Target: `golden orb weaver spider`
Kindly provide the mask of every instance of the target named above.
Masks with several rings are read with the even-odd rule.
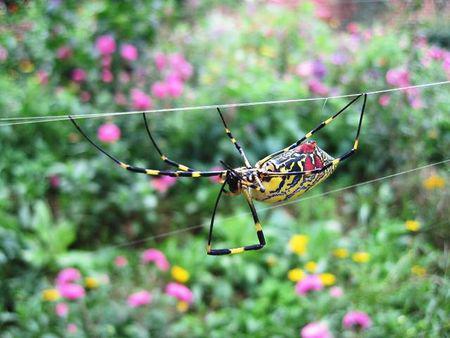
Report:
[[[359,137],[367,98],[367,94],[360,94],[335,114],[322,122],[296,142],[287,147],[267,156],[252,166],[246,156],[244,151],[229,129],[219,108],[217,109],[225,129],[227,135],[238,151],[243,159],[245,166],[232,168],[222,162],[227,170],[209,171],[197,171],[187,166],[175,162],[162,153],[151,133],[144,112],[143,117],[147,133],[153,145],[163,161],[168,164],[178,169],[174,171],[165,171],[138,167],[121,162],[104,150],[87,136],[71,116],[68,117],[81,134],[98,150],[112,160],[122,168],[132,172],[145,174],[153,176],[190,177],[194,178],[219,176],[222,184],[214,205],[208,237],[207,254],[212,255],[224,255],[241,253],[247,251],[262,249],[266,243],[262,228],[252,200],[273,203],[295,199],[329,177],[335,170],[339,163],[349,158],[358,148]],[[253,219],[259,243],[236,248],[213,249],[211,245],[214,220],[220,199],[227,186],[231,195],[243,195],[249,206]],[[364,97],[357,130],[352,149],[338,157],[334,158],[321,149],[314,141],[308,139],[313,135],[331,122],[362,96]]]

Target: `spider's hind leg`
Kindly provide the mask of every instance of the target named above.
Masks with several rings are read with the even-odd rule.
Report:
[[[182,171],[188,171],[190,172],[195,170],[191,168],[182,164],[180,164],[170,159],[164,154],[163,154],[152,135],[149,128],[145,113],[143,113],[143,118],[147,133],[152,143],[156,150],[159,154],[161,159],[166,163],[177,168]]]

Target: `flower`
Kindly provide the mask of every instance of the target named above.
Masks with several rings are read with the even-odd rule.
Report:
[[[134,308],[142,306],[144,306],[151,303],[152,299],[152,295],[147,291],[143,290],[144,291],[139,291],[132,294],[128,296],[127,300],[127,304],[131,307]]]
[[[327,70],[325,64],[320,60],[315,60],[312,64],[312,72],[315,78],[320,79],[320,80],[324,78],[327,72]]]
[[[288,279],[294,282],[296,282],[300,281],[304,278],[305,274],[303,270],[299,268],[295,268],[288,271]]]
[[[331,286],[331,285],[335,284],[336,278],[334,274],[328,273],[323,273],[319,275],[319,277],[321,280],[323,284],[323,285],[327,286]]]
[[[134,61],[138,59],[138,53],[137,49],[134,45],[130,44],[123,44],[121,48],[121,54],[122,58],[128,61]]]
[[[172,186],[176,183],[176,177],[164,176],[160,177],[151,179],[151,184],[155,190],[156,190],[160,193],[164,193]]]
[[[378,101],[381,106],[385,106],[389,105],[390,101],[390,96],[385,94],[380,96]]]
[[[87,76],[86,71],[80,68],[76,68],[72,71],[72,75],[71,76],[73,81],[74,81],[79,83],[84,81],[85,80]]]
[[[69,307],[67,303],[57,303],[55,307],[55,313],[60,317],[66,317],[69,311]]]
[[[189,280],[190,276],[189,272],[183,268],[179,266],[176,265],[172,267],[171,272],[172,277],[178,282],[182,283],[186,283]]]
[[[426,269],[423,267],[419,265],[414,265],[411,269],[411,273],[419,277],[424,277],[426,274]]]
[[[55,189],[59,188],[61,181],[59,176],[57,175],[51,175],[49,178],[49,183],[52,189]]]
[[[114,77],[112,73],[109,69],[105,68],[102,71],[102,81],[106,83],[111,83],[113,81]]]
[[[365,313],[360,311],[349,311],[344,317],[342,322],[344,327],[348,329],[361,329],[363,330],[368,328],[372,325],[372,321],[368,314]]]
[[[62,60],[67,59],[71,57],[73,53],[71,48],[67,46],[63,46],[57,49],[56,56],[57,58]]]
[[[309,272],[314,273],[317,269],[317,263],[313,261],[308,261],[305,265],[305,269]]]
[[[77,332],[77,328],[76,324],[72,323],[69,323],[67,326],[67,332],[73,334]]]
[[[326,323],[320,322],[311,322],[303,327],[301,330],[300,334],[302,338],[332,338],[332,335],[327,326]]]
[[[323,284],[320,278],[316,275],[306,275],[303,279],[296,284],[296,288],[295,289],[298,295],[304,295],[311,291],[318,291],[323,289]]]
[[[178,311],[182,313],[186,312],[188,309],[189,308],[189,304],[188,303],[183,301],[179,301],[176,306]]]
[[[0,61],[5,61],[8,57],[8,53],[7,49],[6,49],[1,46],[0,47]]]
[[[85,286],[89,289],[93,289],[98,288],[100,284],[98,280],[93,277],[86,277],[85,280]]]
[[[168,61],[166,56],[162,53],[161,54],[160,52],[155,54],[155,64],[158,70],[160,70],[164,69],[167,64]]]
[[[305,254],[307,249],[307,245],[309,241],[309,237],[307,235],[297,234],[291,237],[288,244],[291,251],[299,255],[303,255]]]
[[[116,124],[112,123],[106,123],[101,125],[98,129],[97,134],[98,139],[102,142],[107,143],[114,143],[120,139],[121,135],[121,131],[119,127]]]
[[[57,300],[60,298],[60,294],[58,290],[54,288],[50,289],[46,289],[42,291],[42,298],[43,300],[52,302]]]
[[[168,87],[166,83],[158,81],[153,84],[151,88],[152,95],[158,98],[159,99],[163,99],[167,97],[169,93],[168,91]]]
[[[102,35],[97,39],[96,44],[96,49],[103,55],[113,54],[115,52],[116,48],[116,43],[114,39],[111,35]]]
[[[179,97],[183,93],[184,87],[183,83],[178,79],[174,77],[168,77],[170,78],[166,79],[166,84],[168,93],[171,97],[175,98]]]
[[[315,78],[308,80],[308,85],[310,92],[315,94],[322,95],[327,95],[329,91],[328,87],[326,87],[324,83],[321,81]]]
[[[343,292],[344,293],[342,288],[337,286],[332,286],[329,291],[329,295],[334,298],[339,298],[343,296]]]
[[[55,281],[57,285],[62,284],[70,283],[78,280],[82,277],[78,269],[72,268],[66,268],[62,270],[58,273],[58,274]]]
[[[143,110],[148,109],[152,107],[152,101],[150,97],[142,91],[138,89],[132,89],[131,92],[131,96],[132,104],[134,108]]]
[[[91,94],[87,91],[82,91],[80,94],[80,99],[84,102],[88,102],[91,98]]]
[[[85,291],[83,287],[77,284],[67,283],[65,284],[61,284],[57,286],[61,296],[69,300],[74,300],[85,297]]]
[[[416,231],[420,230],[421,225],[420,222],[419,222],[415,220],[407,220],[405,223],[405,228],[410,231],[414,232],[418,232]]]
[[[151,262],[154,262],[157,267],[161,270],[163,271],[167,271],[168,270],[170,265],[165,256],[162,252],[156,249],[151,248],[146,250],[142,253],[141,260],[144,264]]]
[[[386,80],[388,84],[398,86],[408,86],[410,83],[409,77],[409,73],[406,69],[402,68],[399,68],[395,69],[390,69],[386,74]]]
[[[128,265],[128,260],[123,256],[117,256],[114,261],[114,264],[118,267],[123,267]]]
[[[48,84],[48,80],[49,76],[47,72],[43,70],[38,70],[36,74],[38,81],[38,83],[43,85]]]
[[[444,178],[436,174],[434,174],[432,175],[423,181],[423,185],[426,189],[430,190],[443,188],[445,186],[445,182]]]
[[[302,77],[308,77],[312,75],[313,71],[313,65],[312,61],[306,61],[297,65],[295,70],[296,74]]]
[[[370,259],[370,254],[366,252],[364,252],[360,251],[362,252],[357,252],[352,255],[352,259],[354,262],[361,263],[367,263]]]
[[[180,301],[187,302],[185,303],[191,304],[193,301],[193,294],[191,290],[187,287],[185,285],[173,282],[170,282],[166,287],[165,291],[167,295],[177,298]]]
[[[108,68],[111,66],[112,62],[112,56],[110,55],[102,55],[101,58],[101,63],[103,67]]]
[[[347,249],[345,248],[335,248],[337,249],[333,250],[333,255],[338,258],[342,259],[347,258],[349,254]]]

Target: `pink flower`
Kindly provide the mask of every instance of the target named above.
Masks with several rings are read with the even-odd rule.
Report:
[[[8,57],[8,53],[7,49],[6,49],[1,46],[0,47],[0,61],[5,61]]]
[[[43,70],[38,70],[36,75],[37,75],[38,80],[39,84],[40,84],[44,85],[48,83],[48,80],[49,76],[47,72]]]
[[[444,56],[444,50],[436,46],[432,46],[427,52],[427,55],[431,58],[435,60],[439,60],[443,58]]]
[[[123,267],[128,265],[128,259],[127,261],[126,257],[122,256],[117,256],[115,259],[114,264],[118,267]]]
[[[112,72],[109,69],[105,68],[102,71],[102,81],[106,83],[110,83],[112,82],[114,77],[113,76]]]
[[[152,302],[152,295],[147,291],[143,290],[143,291],[136,292],[127,297],[127,302],[130,307],[134,308],[146,305]]]
[[[78,269],[72,268],[66,268],[62,270],[58,273],[58,274],[55,281],[57,285],[62,284],[70,283],[78,280],[82,277]]]
[[[79,83],[79,82],[83,82],[86,78],[87,75],[85,70],[84,70],[80,68],[75,68],[72,72],[72,80]]]
[[[98,139],[102,142],[107,143],[113,143],[120,139],[121,135],[121,131],[119,127],[116,124],[112,123],[106,123],[101,125],[98,129],[97,134]]]
[[[173,77],[169,77],[171,78],[166,79],[166,84],[169,95],[175,98],[180,97],[183,92],[184,87],[182,81]]]
[[[323,284],[320,278],[316,275],[308,275],[296,284],[296,290],[297,294],[302,295],[304,295],[311,291],[318,291],[323,289]]]
[[[156,82],[151,86],[152,95],[160,99],[163,99],[167,97],[169,93],[168,92],[168,86],[163,82]]]
[[[341,298],[343,295],[343,289],[341,287],[335,286],[333,287],[331,287],[329,291],[330,296],[334,298]]]
[[[130,74],[127,72],[123,71],[119,73],[119,81],[124,84],[126,84],[130,82],[131,78]]]
[[[57,58],[62,60],[67,59],[71,57],[73,53],[71,48],[67,46],[63,46],[59,48],[58,49],[56,53]]]
[[[300,334],[302,338],[332,338],[332,335],[327,326],[326,323],[320,322],[311,322],[303,327],[301,330]]]
[[[176,178],[174,177],[167,176],[163,176],[158,178],[154,178],[151,180],[151,184],[155,190],[156,190],[160,193],[164,193],[172,186],[176,183]]]
[[[77,328],[76,324],[72,323],[69,323],[67,326],[67,332],[71,334],[73,334],[77,332]]]
[[[110,55],[102,55],[101,59],[101,63],[103,67],[110,67],[112,63],[112,56]]]
[[[164,69],[167,64],[168,61],[166,56],[162,53],[161,54],[160,52],[155,54],[155,64],[158,70],[160,71]]]
[[[329,90],[320,80],[313,78],[308,81],[308,84],[309,90],[313,93],[321,95],[327,95],[329,91]]]
[[[221,183],[221,179],[220,176],[212,176],[208,178],[214,183]],[[219,166],[215,166],[210,169],[212,171],[219,171],[223,170],[223,168]]]
[[[114,39],[111,35],[102,35],[97,39],[96,43],[96,47],[100,54],[105,55],[112,54],[115,52],[116,48],[116,43]]]
[[[347,31],[352,34],[357,34],[360,30],[360,29],[359,25],[355,22],[350,22],[347,26]]]
[[[360,311],[350,311],[344,316],[343,321],[343,326],[348,329],[363,329],[363,330],[368,328],[372,325],[372,321],[368,314],[365,313]]]
[[[151,248],[144,251],[141,257],[141,261],[145,264],[145,263],[154,262],[157,267],[161,270],[163,271],[167,271],[169,269],[170,265],[165,256],[162,252],[156,249]]]
[[[187,287],[184,285],[179,283],[171,282],[166,287],[165,291],[167,295],[177,298],[180,301],[187,302],[185,303],[191,304],[193,301],[193,294],[191,290]]]
[[[128,103],[127,100],[126,96],[122,93],[116,93],[114,97],[115,101],[116,104],[121,105],[126,105]]]
[[[142,91],[138,89],[132,89],[131,92],[131,97],[134,108],[141,110],[145,110],[151,108],[152,106],[152,101],[150,97]]]
[[[83,287],[77,284],[65,283],[67,284],[61,284],[57,285],[57,288],[61,295],[63,297],[69,300],[74,300],[85,297],[85,291]]]
[[[295,70],[296,74],[302,77],[308,77],[312,75],[313,71],[313,65],[312,61],[306,61],[297,65]]]
[[[390,101],[390,96],[386,94],[379,96],[379,103],[381,106],[385,106],[389,105]]]
[[[121,48],[121,55],[123,59],[130,61],[134,61],[138,59],[138,53],[137,49],[134,45],[130,44],[123,44]]]
[[[390,69],[386,74],[386,80],[388,84],[396,86],[410,86],[409,73],[406,69],[400,68],[396,68],[398,69]]]
[[[315,0],[314,2],[315,6],[315,16],[319,19],[323,20],[327,20],[331,19],[332,15],[332,9],[328,3],[327,2],[323,2],[319,0]]]
[[[58,303],[55,308],[55,313],[60,317],[66,317],[69,311],[69,307],[67,303]]]
[[[81,101],[86,102],[88,102],[91,98],[91,94],[87,91],[83,91],[80,93],[80,97]]]
[[[55,189],[59,188],[60,184],[61,181],[59,176],[57,175],[52,175],[49,177],[49,181],[51,188]]]

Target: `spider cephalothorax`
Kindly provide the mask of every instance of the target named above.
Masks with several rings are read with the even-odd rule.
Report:
[[[263,248],[266,242],[253,202],[255,200],[270,203],[296,199],[304,193],[319,184],[334,172],[339,163],[350,157],[357,150],[367,94],[361,94],[349,102],[346,106],[330,117],[293,144],[270,155],[259,161],[253,167],[249,162],[242,148],[230,131],[218,107],[217,108],[228,136],[240,154],[243,159],[245,166],[233,168],[222,162],[226,169],[213,171],[198,171],[170,159],[162,153],[155,141],[149,129],[145,114],[143,113],[144,121],[149,138],[163,161],[169,165],[178,168],[173,171],[164,171],[133,166],[120,161],[101,148],[86,135],[74,120],[70,118],[77,129],[92,145],[115,162],[121,167],[132,172],[156,176],[187,177],[195,178],[202,177],[219,177],[222,185],[216,200],[212,216],[208,238],[207,253],[211,255],[218,255],[233,254],[251,250],[257,250]],[[223,192],[228,192],[233,195],[242,194],[245,198],[252,214],[259,243],[231,249],[212,249],[211,244],[215,214]],[[362,96],[364,97],[357,130],[352,149],[342,155],[335,158],[331,156],[319,147],[315,141],[309,140],[311,136],[334,120],[339,115]]]

